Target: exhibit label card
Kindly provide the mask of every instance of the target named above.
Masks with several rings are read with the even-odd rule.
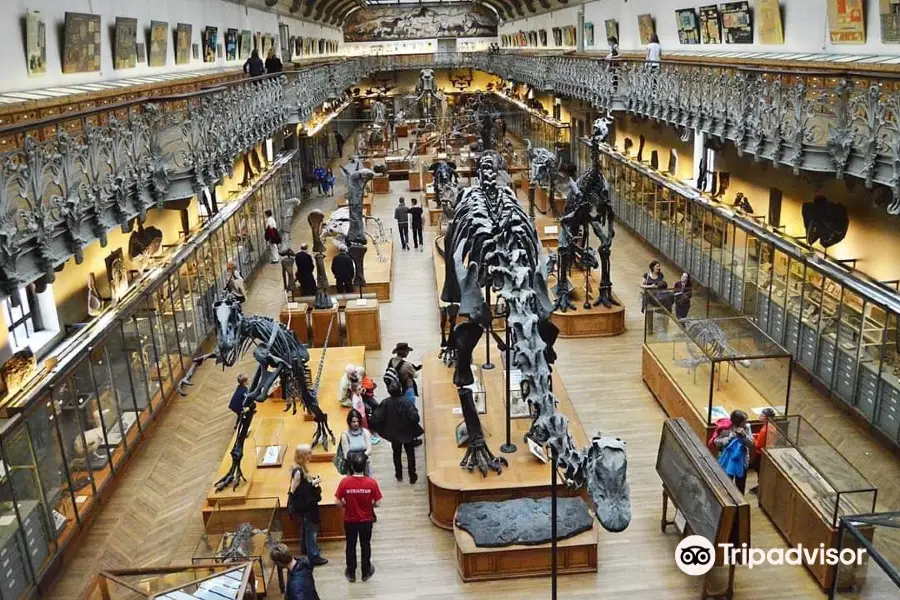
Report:
[[[734,44],[753,44],[753,35],[752,20],[749,3],[745,2],[736,2],[726,3],[721,5],[721,17],[725,43]]]
[[[708,6],[701,6],[699,9],[700,18],[701,40],[703,44],[721,44],[721,27],[717,5],[710,5]]]
[[[760,43],[765,44],[779,45],[784,44],[784,38],[780,6],[778,0],[758,0],[759,24],[759,35]]]

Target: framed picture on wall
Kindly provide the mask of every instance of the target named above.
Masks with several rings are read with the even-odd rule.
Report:
[[[700,35],[702,44],[721,44],[721,27],[719,13],[717,5],[709,5],[699,7]]]
[[[864,15],[863,0],[827,0],[830,41],[836,44],[864,44],[866,40],[866,33]]]
[[[560,47],[563,45],[562,34],[562,29],[558,27],[553,27],[552,31],[554,42],[554,47]]]
[[[758,12],[758,19],[759,39],[760,43],[765,44],[780,45],[784,43],[784,38],[780,6],[778,0],[758,0],[757,8]]]
[[[605,34],[607,39],[614,37],[618,40],[619,36],[618,27],[617,21],[613,19],[609,19],[604,22],[605,28]]]
[[[652,15],[650,14],[642,14],[638,16],[638,24],[641,44],[646,45],[650,43],[650,38],[655,32],[655,28]]]
[[[154,67],[162,67],[166,65],[167,59],[168,22],[151,21],[150,34],[149,61],[149,66]]]
[[[251,31],[249,30],[242,30],[240,35],[239,54],[240,60],[246,60],[250,56],[252,48]],[[301,55],[301,52],[297,53]]]
[[[188,64],[191,58],[192,44],[192,25],[188,24],[178,23],[176,29],[176,33],[175,60],[176,64]],[[194,58],[198,58],[195,54]]]
[[[238,31],[237,29],[227,29],[225,33],[225,54],[226,60],[232,61],[237,59],[237,53]]]
[[[100,71],[101,34],[101,19],[100,15],[66,12],[65,17],[63,64],[63,73],[75,73]]]
[[[594,27],[593,23],[589,22],[584,22],[584,43],[585,47],[594,47]]]
[[[696,14],[693,8],[676,10],[676,22],[679,40],[680,44],[700,44],[700,36],[697,18]]]
[[[133,68],[136,66],[137,18],[130,18],[116,17],[115,34],[114,68],[119,69]]]
[[[900,0],[879,0],[880,6],[881,39],[882,43],[900,43]],[[900,343],[900,337],[897,342]]]
[[[737,2],[725,3],[721,5],[721,19],[724,41],[729,44],[753,44],[753,33],[752,18],[749,3],[745,1],[743,2]]]
[[[539,36],[540,46],[545,47],[548,45],[548,34],[546,29],[543,29],[539,30]]]
[[[216,62],[217,54],[218,35],[216,27],[207,26],[201,33],[201,40],[204,62]]]
[[[42,14],[38,11],[28,11],[26,19],[26,62],[27,72],[29,76],[38,76],[46,73],[46,24]]]

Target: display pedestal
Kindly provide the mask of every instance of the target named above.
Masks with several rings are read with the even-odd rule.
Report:
[[[379,302],[386,303],[391,301],[392,291],[392,255],[393,245],[391,241],[387,241],[378,246],[384,261],[378,260],[378,253],[370,239],[364,257],[364,269],[366,281],[364,292],[375,293]],[[337,248],[332,244],[328,244],[326,261],[329,269],[334,256],[338,253]],[[328,291],[332,296],[338,292],[332,280]],[[358,292],[358,288],[354,288],[354,292]]]
[[[496,548],[480,548],[476,546],[472,537],[469,533],[454,526],[458,572],[463,582],[505,579],[538,576],[549,576],[551,572],[551,560],[550,543],[535,545],[514,545]],[[573,537],[558,541],[557,569],[559,575],[594,572],[598,570],[597,564],[598,526],[595,521],[592,529]]]
[[[417,171],[410,170],[408,177],[409,187],[409,192],[416,192],[421,191],[423,187],[422,180],[421,172]]]
[[[585,275],[583,271],[573,270],[569,280],[574,289],[570,296],[577,309],[564,312],[556,311],[551,315],[551,320],[560,330],[560,337],[568,338],[606,337],[619,335],[625,331],[625,306],[621,299],[613,292],[613,298],[620,304],[607,308],[603,306],[592,306],[599,286],[599,280],[596,272],[592,272],[591,279],[591,305],[587,310],[583,306],[585,299]]]
[[[367,216],[371,216],[372,212],[372,208],[374,200],[372,194],[366,193],[363,199],[363,214]],[[348,201],[346,197],[338,198],[337,205],[339,208],[348,206]]]
[[[300,404],[296,415],[284,411],[285,405],[280,399],[271,397],[265,402],[258,404],[251,430],[263,425],[264,419],[276,419],[284,422],[278,438],[289,446],[283,463],[277,467],[257,469],[253,437],[245,441],[243,468],[248,481],[234,491],[230,487],[218,493],[210,486],[202,512],[205,523],[214,512],[237,513],[229,516],[241,519],[240,514],[245,511],[267,510],[273,497],[284,499],[293,463],[293,445],[300,443],[309,443],[315,431],[315,422],[305,420]],[[329,347],[326,354],[318,395],[320,406],[327,415],[337,441],[343,429],[347,409],[340,406],[338,399],[338,386],[347,364],[365,365],[365,349],[361,347]],[[344,539],[343,510],[335,504],[334,493],[342,477],[331,464],[336,449],[329,441],[328,452],[320,445],[314,449],[309,469],[310,474],[321,476],[322,500],[320,504],[320,540]],[[282,501],[278,514],[286,541],[298,541],[301,537],[301,528],[298,521],[290,518]],[[231,468],[230,443],[216,473],[216,480]],[[309,349],[309,364],[314,376],[322,355],[322,349]]]
[[[312,345],[320,348],[324,346],[330,323],[334,319],[328,342],[328,347],[331,348],[339,345],[340,341],[339,328],[339,324],[337,318],[339,308],[335,305],[327,309],[313,309],[311,314],[312,330]]]
[[[495,358],[496,369],[481,372],[486,398],[486,413],[480,416],[488,444],[495,455],[505,457],[509,462],[500,475],[490,473],[485,477],[463,469],[458,465],[466,449],[457,447],[455,431],[457,424],[463,421],[457,389],[452,380],[454,371],[439,360],[435,351],[424,355],[421,386],[427,401],[423,410],[423,421],[428,439],[426,458],[430,519],[439,527],[452,531],[457,507],[463,502],[486,501],[499,501],[525,497],[539,498],[550,496],[550,479],[547,465],[534,457],[525,443],[519,443],[532,424],[529,416],[511,419],[511,439],[517,441],[517,452],[502,455],[499,449],[505,438],[506,418],[504,385],[505,375],[501,359]],[[586,448],[590,441],[571,402],[562,379],[554,371],[553,389],[559,403],[557,409],[569,419],[570,432],[577,447]],[[571,489],[561,485],[560,496],[582,496],[587,502],[587,492],[583,489]],[[482,364],[485,358],[484,342],[474,351],[473,364]],[[501,356],[495,344],[491,351],[492,358]]]
[[[280,322],[288,327],[295,335],[298,341],[306,345],[309,345],[309,305],[305,303],[288,302],[282,309],[279,315]]]
[[[376,194],[386,194],[390,192],[390,178],[386,175],[381,176],[377,176],[373,178],[373,192]]]
[[[363,346],[368,350],[381,350],[380,312],[378,299],[373,299],[363,300],[348,300],[345,309],[345,317],[347,336],[347,342],[349,346]]]

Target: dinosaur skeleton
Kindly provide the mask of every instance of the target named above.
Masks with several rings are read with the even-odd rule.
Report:
[[[551,200],[553,198],[556,180],[557,179],[560,167],[559,161],[556,155],[545,148],[534,148],[530,140],[526,139],[526,154],[529,160],[530,168],[529,177],[532,184],[545,185],[549,187]],[[559,218],[554,201],[550,201],[550,210],[554,217]]]
[[[438,161],[429,165],[429,169],[433,174],[433,184],[435,193],[435,197],[442,210],[442,222],[440,228],[442,233],[445,231],[447,222],[452,219],[458,194],[458,176],[456,172],[456,163],[449,161]]]
[[[349,249],[346,237],[350,226],[350,208],[346,206],[339,208],[332,212],[327,222],[324,223],[321,234],[323,238],[331,240],[335,247],[341,250]],[[363,215],[365,224],[374,223],[375,227],[375,234],[371,233],[366,229],[365,236],[373,243],[379,262],[385,262],[386,258],[381,251],[380,246],[388,241],[382,222],[379,218]]]
[[[522,392],[534,415],[531,427],[526,437],[541,445],[548,444],[555,453],[557,464],[568,486],[587,487],[599,522],[608,531],[621,531],[627,527],[631,519],[630,492],[626,477],[627,462],[624,441],[595,435],[589,448],[577,449],[569,432],[567,418],[556,410],[557,400],[551,390],[551,366],[556,357],[553,347],[559,331],[550,319],[553,308],[549,298],[536,230],[509,187],[498,185],[498,156],[486,152],[479,160],[476,186],[463,190],[447,235],[447,273],[441,300],[459,304],[459,314],[469,317],[452,330],[452,343],[457,355],[453,380],[458,392],[469,437],[469,445],[460,466],[469,470],[478,469],[485,477],[489,469],[500,473],[506,461],[493,455],[487,446],[469,385],[474,381],[471,368],[473,352],[484,331],[489,330],[492,315],[482,289],[489,286],[505,304],[507,328],[511,336],[511,365],[522,372]]]
[[[724,330],[717,324],[709,320],[691,319],[686,319],[682,321],[689,339],[686,343],[689,358],[677,362],[681,366],[692,370],[701,364],[710,362],[709,357],[720,358],[736,358],[740,356],[729,344]],[[751,367],[749,360],[738,360],[737,364],[745,368]]]
[[[317,427],[311,443],[313,448],[321,443],[325,450],[336,441],[328,422],[327,414],[322,411],[317,401],[317,391],[323,365],[320,363],[315,385],[310,386],[310,373],[307,366],[309,355],[307,350],[285,326],[267,317],[243,314],[239,303],[227,294],[225,299],[214,304],[216,320],[217,342],[216,352],[197,357],[179,384],[179,391],[185,385],[191,385],[191,379],[197,367],[211,357],[224,368],[232,366],[252,345],[256,345],[253,354],[257,362],[257,368],[242,405],[242,411],[231,453],[232,465],[227,474],[214,484],[217,492],[230,485],[236,489],[244,479],[241,469],[244,447],[257,404],[265,401],[277,379],[280,383],[282,396],[287,404],[285,411],[292,409],[296,415],[296,400],[300,399],[305,409],[312,415]]]
[[[367,240],[364,225],[364,215],[363,210],[365,187],[374,177],[374,171],[364,168],[357,157],[350,164],[341,168],[346,177],[349,224],[347,234],[345,238],[350,256],[353,258],[355,269],[354,286],[362,286],[366,284],[364,273],[364,256],[367,250]]]
[[[262,531],[253,528],[249,522],[244,522],[239,524],[234,533],[230,535],[227,542],[223,548],[215,557],[222,562],[236,562],[249,560],[251,556],[253,535]]]
[[[561,218],[558,247],[559,271],[556,289],[556,309],[562,312],[576,308],[569,297],[571,285],[568,279],[568,270],[577,262],[585,271],[586,293],[585,308],[589,308],[590,269],[600,267],[601,275],[598,293],[593,306],[602,305],[607,308],[619,304],[612,295],[612,285],[610,275],[610,259],[612,242],[615,235],[614,223],[615,217],[611,204],[608,184],[600,169],[600,144],[608,137],[610,120],[601,118],[594,121],[591,142],[592,167],[575,182],[571,177],[575,169],[570,169],[569,187],[566,204]],[[589,238],[592,230],[599,240],[599,261],[590,245]]]

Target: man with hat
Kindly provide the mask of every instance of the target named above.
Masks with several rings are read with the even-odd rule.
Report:
[[[417,389],[415,380],[417,371],[421,369],[421,365],[417,366],[406,360],[409,354],[413,349],[405,342],[399,342],[391,353],[395,355],[389,360],[389,367],[393,367],[397,372],[404,395],[407,400],[414,404],[417,396]]]

